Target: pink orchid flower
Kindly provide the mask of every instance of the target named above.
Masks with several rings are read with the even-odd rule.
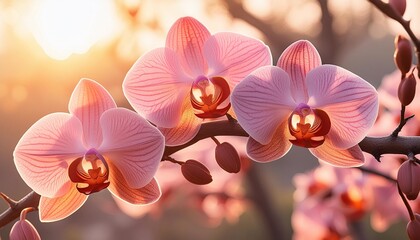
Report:
[[[252,159],[261,162],[273,161],[285,155],[293,145],[309,148],[310,152],[319,159],[335,166],[344,167],[358,166],[363,164],[364,159],[361,149],[357,144],[365,137],[368,131],[375,121],[378,111],[378,98],[377,93],[373,86],[356,75],[340,67],[332,65],[321,65],[321,59],[316,49],[310,42],[302,40],[294,43],[286,49],[280,57],[276,66],[266,66],[260,68],[249,75],[235,87],[231,97],[231,102],[240,124],[250,136],[247,145],[247,152]]]
[[[112,194],[132,204],[145,204],[155,202],[160,196],[160,188],[154,177],[163,154],[164,146],[164,139],[161,133],[144,119],[134,112],[123,108],[117,108],[113,99],[103,87],[94,81],[83,78],[76,87],[71,96],[69,104],[69,113],[52,113],[42,118],[29,128],[18,143],[14,152],[14,161],[19,173],[28,186],[41,196],[39,206],[40,220],[46,222],[59,220],[65,218],[81,207],[87,199],[89,194],[108,188]]]
[[[259,67],[272,64],[271,54],[268,47],[261,41],[238,34],[226,32],[211,35],[205,26],[192,17],[183,17],[176,21],[167,34],[165,47],[152,50],[141,57],[137,61],[128,72],[123,84],[123,90],[126,97],[136,111],[159,127],[166,139],[166,145],[180,145],[190,140],[197,134],[203,119],[212,119],[221,117],[228,113],[232,114],[229,96],[234,86],[252,71]]]

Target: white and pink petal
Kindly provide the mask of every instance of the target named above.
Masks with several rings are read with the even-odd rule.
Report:
[[[148,184],[153,178],[159,166],[164,150],[164,138],[158,130],[143,118],[134,112],[123,108],[117,108],[106,111],[102,116],[100,120],[104,140],[98,151],[104,155],[109,164],[113,164],[124,175],[128,185],[132,188],[141,188]]]
[[[254,71],[238,84],[233,91],[231,97],[231,102],[239,122],[244,129],[253,139],[262,144],[268,144],[271,140],[279,124],[285,121],[293,111],[295,104],[290,91],[290,80],[286,72],[279,68],[274,66],[265,66]]]
[[[363,165],[364,161],[364,156],[362,152],[360,146],[356,145],[347,149],[339,149],[335,148],[327,138],[324,143],[320,146],[316,148],[309,148],[310,152],[321,161],[329,164],[336,167],[357,167]]]
[[[57,197],[63,195],[68,191],[70,179],[67,172],[68,164],[77,158],[83,156],[85,149],[82,143],[83,132],[81,123],[78,118],[66,113],[53,113],[44,117],[39,120],[28,129],[19,141],[14,151],[14,161],[17,169],[20,175],[27,185],[40,195],[48,197]]]
[[[246,76],[254,70],[260,67],[268,65],[272,65],[272,56],[269,47],[259,40],[235,33],[224,32],[215,34],[207,40],[204,46],[204,53],[208,63],[210,71],[209,76],[220,76],[226,78],[232,89],[237,84]]]
[[[111,108],[116,108],[116,105],[112,97],[106,89],[98,83],[89,79],[81,79],[75,88],[71,96],[69,103],[69,112],[79,118],[82,123],[83,129],[84,143],[87,148],[97,148],[101,144],[102,138],[102,133],[99,124],[99,120],[102,113]]]
[[[210,37],[210,33],[206,27],[197,20],[191,17],[182,17],[175,22],[170,29],[167,35],[166,42],[166,47],[174,50],[179,57],[181,65],[185,72],[192,76],[206,75],[207,68],[207,64],[205,60],[203,52],[204,52],[203,47],[206,40]]]
[[[72,184],[69,190],[65,195],[59,197],[53,198],[49,198],[41,195],[39,206],[38,205],[39,211],[39,217],[41,222],[52,222],[61,220],[71,215],[83,205],[86,200],[87,200],[88,196],[83,194],[78,191],[75,184]]]
[[[130,187],[126,180],[124,176],[115,166],[111,164],[110,167],[110,184],[108,188],[111,193],[116,197],[128,203],[137,205],[140,204],[145,205],[143,204],[148,204],[156,202],[161,196],[161,192],[160,187],[155,178],[152,178],[152,180],[144,186],[140,188],[134,188]]]
[[[290,84],[292,95],[295,101],[299,103],[307,103],[308,97],[306,82],[306,76],[308,72],[317,67],[321,65],[321,59],[319,54],[315,47],[309,41],[305,40],[300,40],[293,43],[287,48],[284,51],[277,62],[277,66],[281,68],[288,73],[291,79],[291,84]]]
[[[248,140],[246,148],[248,156],[255,161],[260,162],[270,162],[278,159],[282,157],[289,151],[292,146],[291,142],[289,140],[289,131],[287,125],[287,121],[286,121],[279,125],[275,132],[273,137],[269,143],[265,145],[263,145],[258,142],[251,137]]]
[[[324,65],[309,72],[307,76],[307,83],[309,95],[309,100],[308,104],[312,107],[321,109],[327,113],[331,121],[331,129],[327,136],[331,139],[332,144],[337,148],[346,149],[358,144],[366,135],[375,122],[378,112],[378,94],[373,86],[358,76],[340,67],[332,65]]]
[[[123,83],[123,90],[124,94],[134,109],[144,117],[158,126],[167,127],[173,127],[177,125],[181,118],[181,110],[183,101],[189,93],[193,79],[189,79],[183,72],[177,55],[173,50],[166,48],[159,48],[151,51],[140,57],[127,73]]]
[[[191,106],[184,104],[184,109],[181,120],[179,124],[173,128],[164,128],[160,127],[158,128],[161,132],[165,138],[165,145],[170,146],[174,146],[181,145],[188,142],[196,136],[200,129],[203,119],[197,117],[194,113],[194,111]]]

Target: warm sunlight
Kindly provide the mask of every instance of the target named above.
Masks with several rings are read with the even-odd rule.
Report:
[[[89,1],[79,0],[64,0],[60,1],[50,0],[41,0],[35,8],[33,19],[34,26],[32,29],[33,34],[47,55],[55,59],[64,60],[74,53],[81,54],[86,52],[94,43],[98,41],[101,35],[98,25],[101,21],[99,18],[99,13],[102,13],[109,1],[93,0]]]

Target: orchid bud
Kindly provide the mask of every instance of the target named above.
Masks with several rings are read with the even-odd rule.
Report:
[[[190,182],[199,185],[203,185],[208,184],[213,181],[212,180],[212,176],[210,175],[210,171],[201,163],[195,160],[188,160],[183,164],[181,166],[181,170],[184,177]]]
[[[401,165],[398,171],[397,180],[399,186],[401,190],[406,196],[409,200],[415,200],[417,197],[419,193],[420,189],[420,166],[416,163],[414,161],[408,160],[401,164]]]
[[[396,65],[401,72],[404,77],[407,72],[409,72],[412,64],[412,49],[410,41],[404,37],[400,35],[397,35],[395,39],[395,45],[394,60]]]
[[[410,221],[407,225],[406,230],[408,235],[410,239],[411,240],[416,240],[420,239],[420,215],[416,213],[415,215],[415,219]]]
[[[26,216],[27,212],[32,210],[31,208],[27,208],[21,211],[20,220],[16,222],[13,226],[9,235],[9,239],[12,240],[41,240],[40,236],[34,226],[27,220],[26,221]]]
[[[240,171],[241,167],[241,161],[238,153],[234,146],[227,142],[223,142],[223,143],[217,145],[215,151],[215,157],[216,161],[221,168],[226,171],[230,173],[237,173]]]
[[[406,8],[406,0],[389,0],[389,4],[396,12],[402,16],[404,15]]]
[[[398,90],[398,97],[402,105],[405,106],[409,105],[413,100],[415,95],[416,89],[416,80],[414,74],[410,74],[407,78],[402,79],[402,80],[399,85]]]

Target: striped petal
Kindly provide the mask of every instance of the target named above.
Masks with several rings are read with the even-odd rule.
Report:
[[[72,184],[69,190],[65,195],[58,197],[54,198],[50,198],[41,196],[39,206],[38,205],[39,211],[39,217],[41,222],[52,222],[61,220],[69,216],[81,207],[84,203],[87,200],[88,196],[81,193],[77,190],[75,184]]]
[[[277,67],[269,66],[264,66],[253,72],[238,84],[233,91],[231,97],[231,102],[240,124],[249,135],[258,142],[264,145],[270,142],[279,124],[285,120],[292,112],[295,104],[290,92],[290,80],[286,72]]]
[[[84,142],[87,148],[97,148],[100,144],[102,140],[102,133],[99,126],[99,120],[102,113],[111,108],[116,108],[116,105],[113,99],[106,89],[96,82],[88,79],[81,79],[75,88],[71,96],[68,106],[70,113],[78,117],[82,123],[84,138]]]
[[[167,35],[166,43],[166,47],[171,49],[175,51],[180,58],[181,65],[185,71],[191,76],[205,75],[207,68],[207,64],[204,59],[203,50],[204,42],[210,37],[210,33],[204,25],[203,25],[197,20],[191,17],[184,17],[177,20],[173,25],[169,31]]]
[[[277,62],[277,66],[281,68],[286,71],[289,75],[291,79],[291,86],[292,95],[294,99],[297,103],[306,103],[308,98],[307,91],[307,87],[305,81],[306,76],[308,72],[317,67],[321,65],[321,59],[318,52],[314,46],[309,41],[303,40],[299,40],[288,47],[284,51]]]
[[[210,37],[206,42],[204,46],[204,51],[208,62],[209,68],[213,70],[208,75],[221,76],[227,79],[232,89],[247,75],[259,67],[268,65],[272,65],[272,58],[270,50],[264,43],[259,40],[238,34],[225,32],[226,33],[218,33]]]
[[[316,148],[309,148],[310,152],[321,161],[327,163],[336,167],[357,167],[363,165],[364,161],[364,156],[359,146],[356,145],[347,149],[338,149],[334,147],[329,139],[326,139],[324,143],[320,146]]]
[[[48,197],[57,197],[67,193],[69,186],[69,179],[67,171],[68,163],[83,155],[85,151],[82,142],[82,125],[78,119],[66,113],[53,113],[42,118],[29,128],[19,141],[14,152],[14,161],[20,175],[27,185],[40,195]]]
[[[156,202],[161,196],[161,191],[158,183],[154,177],[148,184],[143,187],[139,188],[131,188],[125,179],[123,174],[113,165],[111,163],[110,168],[110,185],[108,188],[111,193],[116,197],[125,201],[132,204],[148,204]]]
[[[170,146],[174,146],[181,145],[189,141],[196,136],[204,119],[199,118],[196,116],[188,98],[186,98],[183,105],[182,117],[178,125],[173,128],[164,128],[160,127],[158,128],[161,132],[165,138],[165,145]]]
[[[123,88],[124,94],[134,109],[144,117],[158,126],[167,127],[173,127],[177,125],[181,118],[181,110],[183,101],[191,89],[192,80],[187,78],[183,72],[179,62],[179,59],[175,52],[167,48],[160,48],[151,51],[142,56],[131,68],[128,72],[123,83]]]
[[[331,128],[327,136],[335,147],[342,149],[347,149],[359,143],[366,135],[375,122],[378,112],[378,96],[374,87],[358,76],[340,67],[331,65],[324,65],[309,72],[307,78],[307,82],[310,99],[308,103],[312,108],[318,108],[324,110],[328,115],[331,121]]]
[[[140,188],[145,186],[152,180],[161,160],[164,149],[164,139],[161,133],[152,125],[136,113],[127,109],[118,108],[106,111],[101,117],[100,122],[102,128],[104,141],[98,151],[102,153],[109,162],[116,166],[123,175],[131,188]]]
[[[247,152],[249,157],[254,160],[258,162],[270,162],[278,159],[284,156],[290,149],[292,145],[290,141],[289,142],[289,137],[284,136],[290,135],[287,126],[287,121],[286,121],[279,125],[275,132],[273,137],[269,143],[265,145],[263,145],[258,142],[250,137],[247,143]]]

